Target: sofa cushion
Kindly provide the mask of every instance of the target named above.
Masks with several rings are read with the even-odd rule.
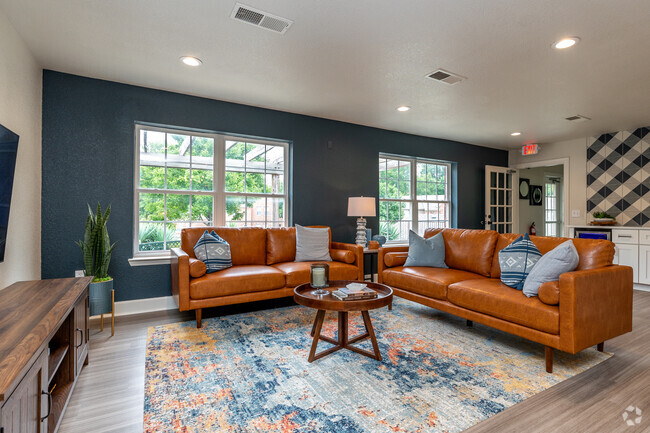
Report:
[[[409,230],[409,247],[407,260],[404,264],[405,267],[426,267],[449,268],[445,263],[445,246],[443,237],[440,233],[426,239],[420,236],[415,231]]]
[[[243,227],[239,228],[223,227],[214,227],[202,228],[186,228],[181,230],[181,247],[191,258],[196,258],[193,247],[201,236],[205,230],[214,230],[218,235],[229,243],[231,250],[231,257],[233,266],[244,265],[262,265],[266,264],[266,229],[255,227]]]
[[[579,259],[577,270],[582,270],[595,269],[611,265],[613,261],[614,253],[614,245],[611,241],[590,239],[572,239],[578,253]],[[498,257],[498,252],[514,241],[520,235],[507,233],[499,235],[497,240],[496,249],[492,263],[491,274],[491,278],[500,278],[500,271]],[[531,236],[531,240],[542,254],[547,253],[562,243],[568,240],[568,238]]]
[[[459,270],[451,269],[423,267],[407,267],[399,266],[384,270],[382,274],[384,284],[432,298],[443,300],[447,300],[447,285],[464,280],[482,278],[477,274]]]
[[[384,255],[384,262],[387,267],[391,267],[400,266],[404,265],[408,256],[408,252],[389,252]]]
[[[250,265],[242,265],[229,268],[194,279],[190,280],[190,299],[204,299],[246,293],[277,289],[285,287],[285,275],[280,271],[270,266]]]
[[[189,258],[189,271],[191,277],[196,278],[203,276],[207,273],[207,268],[204,262],[193,258]]]
[[[448,300],[458,306],[541,331],[556,335],[559,334],[559,307],[544,304],[537,298],[528,298],[521,292],[505,285],[498,279],[487,279],[468,280],[452,284],[448,288]]]
[[[559,287],[559,281],[550,281],[542,284],[539,288],[538,296],[541,302],[548,305],[558,305],[559,303],[560,292]]]
[[[330,232],[328,227],[305,227],[295,224],[296,234],[296,249],[295,262],[312,261],[331,261],[331,257],[329,253],[330,245]]]
[[[487,230],[453,229],[444,229],[442,231],[445,242],[445,263],[450,268],[472,272],[489,278],[491,270],[493,256],[498,236],[498,232]],[[439,230],[434,229],[425,231],[425,237],[427,238],[436,234]]]
[[[301,284],[310,282],[310,274],[311,264],[320,262],[311,261],[313,262],[288,262],[275,264],[271,266],[286,275],[286,287],[294,287]],[[329,270],[329,280],[357,280],[359,270],[357,266],[340,262],[328,262]]]
[[[285,227],[283,228],[268,228],[267,231],[266,254],[266,264],[271,265],[275,263],[294,261],[296,253],[296,231],[295,227]]]
[[[205,264],[207,273],[211,273],[228,268],[232,267],[231,254],[230,245],[213,231],[210,233],[206,230],[199,240],[198,240],[193,249],[197,258]]]
[[[542,256],[542,255],[536,247],[531,241],[527,233],[523,237],[521,236],[516,239],[509,245],[500,251],[498,253],[501,272],[501,280],[505,285],[522,291],[525,280],[533,267]]]
[[[349,264],[355,263],[356,258],[355,254],[351,250],[337,249],[330,249],[330,253],[332,260]]]
[[[524,282],[523,293],[529,297],[537,296],[539,288],[544,282],[555,281],[559,280],[560,275],[564,273],[574,271],[579,263],[579,257],[573,242],[569,239],[547,253],[543,255],[533,268]]]

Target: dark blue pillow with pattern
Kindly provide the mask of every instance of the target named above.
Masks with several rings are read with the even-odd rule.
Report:
[[[205,263],[206,267],[206,272],[209,273],[232,267],[230,245],[213,230],[211,234],[206,230],[199,240],[198,240],[193,249],[197,259]]]
[[[522,290],[526,279],[530,272],[542,255],[527,234],[519,237],[509,245],[502,249],[499,253],[499,263],[501,271],[501,280],[503,284],[518,290]]]

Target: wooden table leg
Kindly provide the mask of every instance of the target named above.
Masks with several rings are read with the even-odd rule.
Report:
[[[365,326],[370,337],[373,347],[375,355],[375,359],[381,362],[381,355],[379,350],[378,345],[374,331],[368,311],[361,311],[364,321]]]
[[[312,363],[315,359],[315,355],[320,335],[325,315],[325,310],[318,310],[315,321],[315,326],[312,345],[309,353],[308,362]]]
[[[310,331],[310,336],[313,337],[314,337],[317,324],[318,320],[318,311],[316,315],[317,316],[315,316],[311,332]]]
[[[338,312],[338,342],[341,347],[348,347],[348,312]]]

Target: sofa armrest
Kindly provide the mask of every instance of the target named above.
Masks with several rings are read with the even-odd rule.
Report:
[[[179,311],[184,311],[189,310],[189,284],[190,280],[189,255],[180,248],[171,248],[171,287],[172,295],[179,307]]]
[[[353,264],[357,266],[358,270],[358,275],[357,279],[360,281],[364,281],[364,261],[363,248],[361,245],[345,243],[337,242],[331,242],[330,246],[331,250],[347,250],[352,252],[355,256],[355,260]]]
[[[611,265],[606,267],[565,273],[560,276],[560,301],[559,305],[560,315],[560,350],[575,353],[586,348],[631,331],[632,327],[633,287],[633,273],[632,268],[627,266]]]
[[[386,264],[386,254],[393,253],[408,253],[409,247],[407,246],[397,246],[393,247],[380,247],[378,254],[378,261],[377,265],[378,269],[378,282],[381,283],[383,282],[383,270],[392,266],[393,264],[392,262],[390,266]]]

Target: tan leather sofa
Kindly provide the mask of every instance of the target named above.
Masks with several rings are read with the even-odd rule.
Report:
[[[181,230],[181,248],[171,248],[172,260],[171,264],[172,294],[181,311],[195,310],[197,327],[201,327],[202,308],[220,306],[262,300],[292,296],[294,287],[310,281],[310,265],[315,262],[295,262],[296,246],[295,228],[261,228],[249,227],[239,228],[212,227],[208,228],[190,228]],[[357,245],[344,243],[332,242],[330,233],[330,254],[333,261],[329,262],[330,280],[363,280],[363,248]],[[205,275],[205,264],[196,259],[193,248],[205,230],[213,230],[230,244],[233,267]]]
[[[378,280],[392,287],[396,295],[466,319],[469,327],[473,321],[543,344],[546,349],[546,371],[552,372],[553,348],[573,354],[594,345],[602,352],[605,341],[632,330],[632,308],[633,286],[632,267],[613,265],[614,243],[602,240],[572,239],[579,255],[579,264],[576,271],[562,274],[558,281],[544,283],[540,288],[538,297],[527,298],[522,292],[501,284],[498,252],[517,238],[517,234],[501,234],[490,230],[428,229],[423,237],[429,238],[442,230],[445,244],[445,261],[450,269],[404,266],[409,247],[389,247],[380,249],[378,257]],[[532,240],[543,255],[568,239],[532,236]]]

